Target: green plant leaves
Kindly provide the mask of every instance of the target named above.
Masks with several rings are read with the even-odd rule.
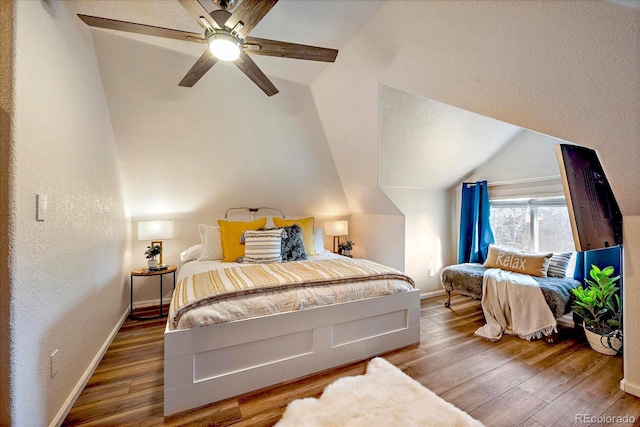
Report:
[[[586,279],[585,282],[588,286],[584,288],[581,286],[571,290],[575,298],[572,310],[585,319],[585,325],[594,329],[608,332],[619,328],[619,322],[621,305],[619,294],[619,288],[615,284],[621,276],[611,277],[614,273],[614,269],[611,265],[601,269],[595,265],[592,265],[589,274],[593,280]]]

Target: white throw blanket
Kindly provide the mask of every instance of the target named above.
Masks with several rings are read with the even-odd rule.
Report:
[[[482,306],[485,318],[486,324],[476,331],[476,335],[494,342],[500,340],[505,333],[529,340],[543,337],[557,331],[557,322],[546,302],[538,284],[531,276],[492,268],[485,272],[483,278],[483,287]]]

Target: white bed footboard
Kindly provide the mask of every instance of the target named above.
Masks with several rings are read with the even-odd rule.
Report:
[[[327,369],[363,359],[419,342],[420,338],[420,304],[419,289],[409,292],[293,312],[284,313],[184,330],[164,331],[164,416],[169,415]]]

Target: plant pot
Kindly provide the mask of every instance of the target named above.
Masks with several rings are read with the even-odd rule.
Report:
[[[588,329],[582,325],[587,339],[592,349],[602,354],[609,355],[616,355],[622,346],[622,341],[615,337],[609,339],[605,336],[600,335]],[[611,344],[612,348],[609,347],[609,341]]]
[[[148,262],[148,267],[151,268],[157,267],[158,263],[158,260],[156,259],[148,259],[147,264]]]
[[[343,255],[349,257],[347,256],[351,256],[351,250],[349,249],[344,249],[343,251]]]

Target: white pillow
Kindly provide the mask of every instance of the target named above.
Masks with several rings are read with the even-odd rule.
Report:
[[[314,247],[317,254],[328,252],[325,250],[324,243],[324,230],[323,228],[319,228],[314,231]]]
[[[220,227],[201,224],[200,223],[199,228],[202,244],[202,252],[197,261],[219,260],[223,258],[223,253],[221,240]]]
[[[181,265],[189,261],[196,260],[201,256],[202,248],[202,244],[197,244],[187,249],[180,254]]]

